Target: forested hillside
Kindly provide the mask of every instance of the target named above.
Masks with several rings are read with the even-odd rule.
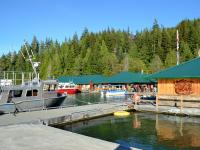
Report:
[[[196,57],[200,48],[200,19],[196,19],[192,20],[185,20],[180,23],[174,28],[168,28],[160,26],[155,19],[151,29],[144,29],[143,31],[139,31],[134,35],[127,29],[126,31],[116,30],[112,28],[109,28],[103,31],[96,33],[91,32],[86,28],[79,38],[76,33],[71,39],[66,39],[61,43],[48,39],[39,42],[34,36],[32,42],[27,44],[28,49],[32,49],[34,56],[34,61],[38,61],[41,62],[39,69],[40,75],[42,79],[52,76],[57,77],[63,75],[101,74],[110,75],[125,70],[137,72],[144,71],[144,73],[152,73],[171,66],[176,65],[176,30],[179,29],[180,49],[180,61],[183,62]],[[24,59],[22,53],[27,57],[24,44],[19,51],[6,54],[1,56],[0,61],[0,71],[32,71],[30,64],[27,60]]]

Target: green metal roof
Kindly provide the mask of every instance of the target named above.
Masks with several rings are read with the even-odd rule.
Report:
[[[137,73],[129,72],[122,72],[120,73],[115,75],[111,77],[108,77],[106,80],[107,83],[150,83],[150,81],[146,79],[145,80],[146,74]]]
[[[112,84],[123,83],[148,83],[152,82],[144,77],[148,76],[145,74],[129,72],[122,72],[120,73],[110,77],[106,77],[101,75],[90,75],[72,76],[63,76],[58,78],[58,81],[61,82],[69,82],[71,81],[75,83],[76,84],[89,84],[91,80],[94,84],[95,84],[114,83]]]
[[[104,76],[100,75],[82,75],[80,76],[62,76],[58,78],[58,81],[61,82],[69,82],[71,81],[75,83],[76,84],[89,84],[91,80],[94,84],[102,83],[100,82],[104,81]]]
[[[199,57],[194,59],[193,59],[189,61],[183,63],[177,66],[171,67],[167,69],[161,71],[153,74],[148,77],[149,78],[159,79],[163,79],[166,78],[164,79],[177,78],[200,78],[200,59]]]

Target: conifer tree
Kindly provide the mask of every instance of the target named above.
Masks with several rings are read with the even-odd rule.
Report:
[[[165,61],[165,68],[171,67],[176,65],[176,52],[171,49],[167,50],[169,51],[167,54]]]

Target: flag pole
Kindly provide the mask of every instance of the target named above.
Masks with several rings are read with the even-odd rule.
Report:
[[[177,29],[176,34],[176,53],[177,61],[177,65],[179,65],[179,33]]]

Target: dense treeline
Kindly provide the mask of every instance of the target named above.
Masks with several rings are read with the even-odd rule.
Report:
[[[86,28],[79,39],[76,33],[71,39],[65,39],[65,41],[61,43],[48,39],[44,41],[38,41],[36,37],[34,37],[31,43],[26,44],[30,53],[33,52],[34,56],[34,61],[38,61],[41,62],[39,69],[40,77],[44,79],[50,76],[72,75],[93,74],[99,74],[110,75],[118,72],[124,70],[139,72],[143,70],[146,73],[152,73],[171,66],[176,65],[176,30],[179,29],[180,49],[180,61],[183,62],[196,57],[200,48],[200,19],[196,19],[192,20],[185,20],[173,28],[166,28],[159,25],[156,20],[155,20],[151,29],[146,29],[133,35],[129,30],[125,31],[117,30],[110,28],[98,33],[89,32]],[[18,53],[16,52],[9,53],[0,57],[0,71],[8,71],[12,70],[19,71],[32,71],[32,69],[29,62],[23,58],[23,54],[28,59],[25,49],[25,45],[23,45]]]

